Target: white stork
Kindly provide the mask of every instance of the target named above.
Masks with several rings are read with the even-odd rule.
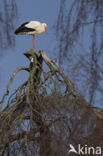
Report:
[[[21,34],[22,35],[23,33],[23,35],[27,34],[32,35],[32,39],[34,51],[35,49],[35,41],[34,36],[36,35],[43,34],[41,33],[46,32],[48,34],[47,28],[47,24],[45,23],[41,23],[38,21],[29,21],[31,22],[27,22],[23,24],[15,30],[15,33],[16,35]]]

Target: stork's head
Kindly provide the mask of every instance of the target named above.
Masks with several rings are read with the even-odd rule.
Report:
[[[48,35],[47,24],[46,23],[41,24],[43,25],[44,29],[44,30]]]

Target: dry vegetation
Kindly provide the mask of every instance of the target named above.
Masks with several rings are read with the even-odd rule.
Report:
[[[102,146],[102,129],[100,127],[103,121],[102,109],[97,108],[92,106],[88,104],[78,89],[74,85],[65,75],[57,63],[50,59],[46,56],[44,51],[39,51],[39,53],[33,52],[32,48],[31,50],[25,53],[25,54],[30,61],[30,65],[29,68],[21,67],[17,69],[12,75],[10,80],[7,86],[7,90],[2,99],[1,104],[3,106],[6,97],[9,93],[9,89],[12,82],[17,73],[22,70],[29,72],[29,77],[27,81],[20,86],[16,92],[10,96],[7,106],[3,110],[1,106],[0,119],[0,155],[2,156],[6,155],[10,156],[14,155],[19,156],[19,155],[36,156],[40,155],[41,156],[68,156],[69,144],[71,143],[77,146],[77,144],[87,144],[91,146]],[[49,68],[48,72],[43,69],[42,62],[44,61]]]

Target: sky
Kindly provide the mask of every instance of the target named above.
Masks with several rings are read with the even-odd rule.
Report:
[[[55,35],[53,29],[53,25],[55,24],[59,11],[60,4],[60,0],[56,1],[57,0],[21,0],[16,0],[17,2],[18,12],[18,16],[15,25],[16,26],[15,29],[23,23],[29,21],[33,20],[37,20],[44,23],[47,23],[48,29],[48,35],[45,33],[41,34],[41,35],[36,37],[36,49],[37,51],[41,49],[45,50],[48,57],[53,57],[53,53],[54,52],[50,53],[55,43]],[[3,56],[0,60],[0,67],[1,73],[0,78],[1,76],[0,83],[0,101],[3,94],[6,90],[6,86],[9,80],[11,75],[15,70],[17,68],[21,66],[23,66],[28,67],[29,63],[28,59],[22,54],[32,48],[32,41],[31,36],[25,35],[17,35],[16,38],[16,44],[14,48],[12,49],[7,49],[7,53],[3,55]],[[18,73],[11,86],[11,93],[23,82],[28,79],[28,73],[25,72],[27,71],[20,71],[22,72]]]

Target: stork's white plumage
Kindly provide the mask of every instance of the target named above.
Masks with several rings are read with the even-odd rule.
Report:
[[[45,23],[41,23],[38,21],[29,21],[31,22],[27,22],[23,24],[15,30],[15,34],[17,35],[19,34],[23,35],[21,34],[26,35],[24,34],[32,35],[33,47],[35,50],[35,41],[34,37],[35,35],[39,35],[43,33],[44,32],[48,33],[47,28],[47,24]]]

